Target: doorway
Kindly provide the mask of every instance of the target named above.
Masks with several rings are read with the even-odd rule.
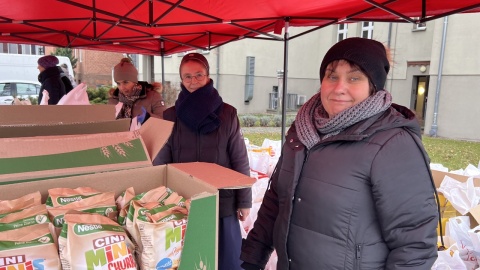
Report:
[[[425,119],[426,111],[426,107],[428,96],[429,76],[413,76],[412,98],[411,109],[414,111],[422,129],[424,128]]]

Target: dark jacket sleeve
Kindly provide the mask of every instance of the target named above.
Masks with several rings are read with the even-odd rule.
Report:
[[[235,109],[231,120],[232,124],[231,131],[228,149],[229,156],[232,169],[245,175],[250,176],[250,168],[247,151],[244,138],[240,128],[238,117]],[[236,190],[235,199],[236,197],[236,208],[252,208],[252,192],[251,188],[244,188]]]
[[[166,143],[161,149],[153,161],[153,165],[161,165],[168,164],[173,162],[172,151],[172,145],[173,139],[172,137],[174,133],[173,130],[169,138]],[[171,108],[163,112],[162,118],[169,121],[175,121],[175,117],[174,108]],[[175,125],[173,129],[174,131],[175,129]]]
[[[372,165],[371,171],[372,193],[381,226],[383,237],[390,251],[386,263],[386,269],[426,269],[430,269],[437,258],[437,242],[436,229],[438,221],[438,217],[431,175],[428,163],[428,159],[422,145],[415,142],[415,138],[406,131],[402,131],[390,139],[382,148],[377,155]]]
[[[255,222],[253,228],[249,233],[246,239],[243,240],[242,245],[241,255],[240,259],[244,262],[243,266],[247,269],[263,269],[267,263],[274,249],[273,244],[273,230],[276,218],[277,218],[279,209],[279,203],[276,189],[280,168],[282,164],[282,157],[280,157],[275,170],[271,178],[271,185],[265,194]]]
[[[61,76],[61,79],[65,87],[65,92],[68,93],[73,89],[73,86],[70,80],[67,76]]]
[[[48,105],[56,105],[63,95],[65,95],[65,87],[63,83],[59,77],[54,77],[56,78],[49,78],[45,79],[43,86],[45,86],[43,88],[48,91],[49,95]]]

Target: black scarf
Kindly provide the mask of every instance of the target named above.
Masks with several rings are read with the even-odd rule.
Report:
[[[181,84],[181,91],[175,104],[177,115],[179,119],[193,131],[202,134],[207,134],[217,129],[221,123],[218,115],[223,101],[218,92],[213,86],[213,80],[211,80],[204,86],[191,93]]]

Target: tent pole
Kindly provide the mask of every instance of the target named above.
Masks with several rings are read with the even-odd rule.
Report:
[[[447,32],[448,21],[448,17],[447,15],[444,19],[442,38],[441,49],[439,63],[436,90],[435,99],[433,117],[433,122],[430,130],[429,135],[433,137],[437,137],[438,123],[438,110],[440,95],[442,74],[443,72],[443,67],[445,48]]]
[[[289,31],[289,19],[288,16],[285,20],[285,24],[284,29],[285,30],[284,37],[284,56],[283,77],[282,98],[281,107],[282,105],[281,138],[281,145],[283,145],[285,141],[285,137],[286,131],[285,132],[286,118],[286,106],[287,88],[288,66],[288,53]]]
[[[150,83],[153,83],[155,80],[155,71],[154,60],[154,56],[152,55],[149,56],[150,68]]]
[[[164,41],[162,38],[161,43],[161,62],[162,76],[162,80],[161,82],[163,87],[165,87],[165,75],[164,62],[165,50],[164,45]],[[162,96],[165,97],[165,94],[163,90],[162,92]]]

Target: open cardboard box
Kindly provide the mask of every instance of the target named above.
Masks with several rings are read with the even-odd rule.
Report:
[[[445,177],[446,176],[450,177],[458,181],[462,182],[466,182],[469,177],[467,176],[460,175],[441,171],[435,170],[431,170],[433,178],[435,185],[436,188],[439,188],[441,183]],[[467,214],[470,218],[471,228],[472,228],[479,225],[480,223],[480,205],[478,205],[470,210]],[[480,176],[477,176],[473,178],[474,184],[474,186],[479,187],[480,187]]]
[[[54,136],[27,138],[0,139],[0,200],[14,199],[32,192],[40,191],[44,203],[46,198],[48,189],[56,187],[76,188],[82,186],[88,186],[101,191],[115,191],[117,196],[129,187],[133,187],[137,194],[162,185],[167,186],[181,195],[192,200],[179,270],[189,269],[217,269],[218,246],[217,241],[218,203],[218,189],[250,187],[255,180],[242,174],[215,164],[197,162],[152,166],[151,161],[166,141],[171,132],[172,122],[151,118],[138,131],[107,134],[97,134],[78,136]],[[126,152],[122,158],[126,162],[114,162],[106,163],[97,156],[106,148],[111,149],[126,143],[133,145],[134,150]],[[41,164],[22,167],[13,170],[8,166],[19,165],[23,162],[36,162]],[[9,143],[15,143],[20,147],[10,147],[11,153],[2,151]],[[25,143],[36,143],[32,150]],[[61,162],[62,166],[53,165]],[[4,162],[11,164],[5,166]]]
[[[101,191],[115,191],[117,196],[127,188],[132,186],[137,194],[163,185],[168,187],[187,198],[191,198],[191,204],[180,264],[179,270],[189,269],[217,269],[216,265],[218,250],[217,240],[218,194],[218,188],[238,188],[252,186],[254,179],[215,164],[207,163],[180,163],[166,165],[92,174],[62,178],[41,180],[29,182],[9,184],[1,186],[0,200],[13,199],[32,192],[40,191],[45,202],[48,189],[56,187],[62,187],[75,188],[81,186],[89,186]],[[201,264],[207,268],[200,268]]]
[[[151,117],[138,131],[58,136],[46,136],[11,138],[0,138],[0,184],[7,182],[49,178],[116,170],[152,166],[152,160],[169,137],[173,126],[172,122]]]
[[[33,105],[31,106],[0,106],[0,134],[0,138],[26,137],[56,135],[89,134],[100,133],[128,131],[130,126],[130,119],[115,120],[115,105],[72,105],[50,106],[41,106]]]

